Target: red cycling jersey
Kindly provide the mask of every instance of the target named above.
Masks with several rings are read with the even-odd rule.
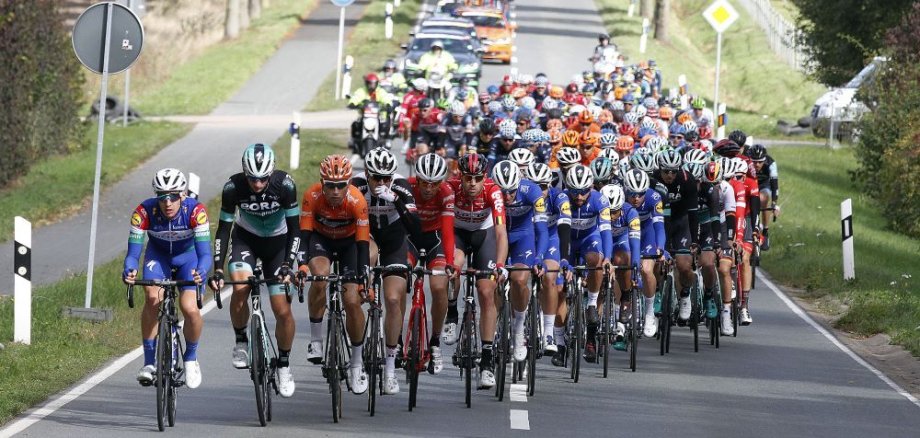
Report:
[[[502,194],[498,186],[489,178],[485,178],[483,189],[478,196],[470,200],[462,191],[460,178],[453,178],[447,181],[455,194],[455,228],[470,231],[482,230],[490,228],[495,224],[505,224],[506,220]]]
[[[454,265],[454,250],[455,246],[454,233],[454,209],[455,197],[454,192],[446,182],[440,183],[438,194],[427,201],[423,198],[418,186],[416,177],[410,177],[408,181],[411,187],[416,203],[416,210],[422,225],[422,232],[441,231],[442,246],[447,263],[452,266]]]

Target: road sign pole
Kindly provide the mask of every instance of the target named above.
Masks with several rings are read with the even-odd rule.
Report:
[[[719,85],[720,79],[721,61],[722,39],[722,32],[717,32],[717,54],[715,76],[715,87],[714,94],[713,111],[718,113],[719,95]]]
[[[336,90],[335,99],[338,100],[342,97],[341,89],[342,71],[342,58],[343,54],[344,32],[345,7],[341,7],[340,10],[337,57],[335,66],[336,78]]]
[[[123,119],[123,127],[126,127],[128,122],[128,111],[130,99],[130,80],[131,72],[130,68],[125,71],[125,87],[124,96]],[[133,0],[127,0],[126,3],[127,8],[133,10]]]
[[[90,308],[92,299],[93,273],[95,254],[96,235],[98,218],[99,198],[103,149],[105,113],[109,72],[110,46],[112,21],[115,6],[110,2],[106,6],[106,22],[104,36],[104,47],[100,98],[98,123],[96,165],[94,179],[94,186],[92,207],[90,237],[85,302],[84,308]]]

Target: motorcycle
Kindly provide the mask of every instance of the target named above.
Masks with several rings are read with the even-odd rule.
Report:
[[[362,116],[360,122],[353,123],[352,136],[353,150],[362,157],[366,156],[370,151],[381,146],[390,147],[390,141],[389,136],[391,124],[389,118],[389,111],[385,110],[381,111],[380,105],[376,102],[372,101],[368,101],[363,106],[361,112]]]

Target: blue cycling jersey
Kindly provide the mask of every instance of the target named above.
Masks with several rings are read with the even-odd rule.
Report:
[[[617,218],[611,220],[612,233],[612,237],[614,248],[623,248],[630,251],[630,256],[631,266],[638,266],[640,257],[640,247],[641,229],[639,215],[636,209],[625,203],[621,209],[622,213]]]
[[[555,234],[559,224],[567,224],[571,225],[571,206],[567,194],[563,191],[554,187],[550,187],[547,193],[548,197],[547,208],[547,223],[548,229],[551,234]]]
[[[580,206],[573,205],[571,225],[571,236],[574,241],[579,241],[584,238],[589,237],[599,232],[601,239],[604,257],[610,258],[612,251],[612,241],[609,202],[606,197],[602,195],[597,191],[592,189],[584,203]],[[575,195],[570,192],[566,192],[570,199],[573,199]]]
[[[635,207],[641,224],[642,242],[654,243],[657,247],[651,249],[657,249],[664,250],[665,246],[665,236],[663,211],[664,209],[661,195],[654,189],[648,188],[642,202],[639,206]],[[642,251],[648,256],[647,251]],[[642,246],[649,246],[645,244]]]
[[[148,253],[152,251],[163,256],[174,256],[193,251],[197,252],[197,272],[205,277],[212,264],[212,256],[210,246],[210,233],[208,216],[204,205],[192,198],[183,199],[176,217],[169,219],[164,216],[159,206],[157,198],[151,198],[142,202],[134,211],[131,217],[131,227],[127,254],[124,261],[125,272],[138,269],[139,258],[145,235],[149,236]]]
[[[538,185],[529,180],[522,180],[512,202],[505,204],[509,235],[519,235],[524,234],[536,237],[535,246],[535,257],[538,262],[542,261],[548,245],[547,218],[547,210],[546,201],[542,196],[542,191]]]

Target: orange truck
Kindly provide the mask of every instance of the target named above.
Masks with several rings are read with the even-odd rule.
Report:
[[[482,39],[483,47],[485,51],[482,56],[483,60],[499,61],[506,64],[511,63],[514,30],[516,26],[508,21],[499,9],[488,8],[465,8],[458,10],[459,15],[470,20],[474,23],[478,37]]]

